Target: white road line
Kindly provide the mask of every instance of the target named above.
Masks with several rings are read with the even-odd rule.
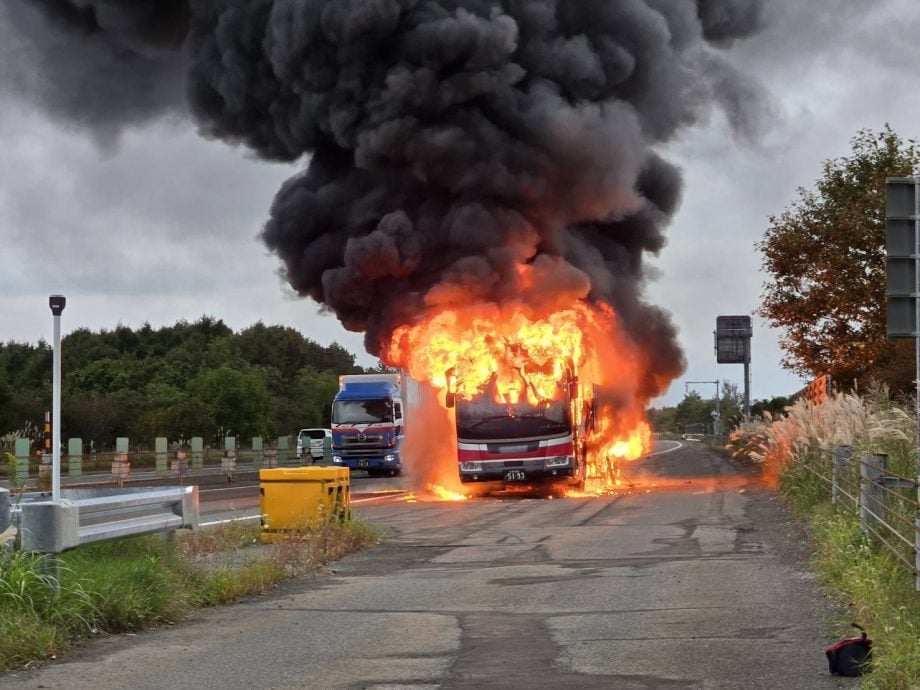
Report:
[[[254,516],[249,516],[239,517],[222,520],[218,520],[201,523],[199,523],[199,527],[204,527],[243,521],[259,519],[261,518],[261,515],[256,515]]]
[[[398,492],[392,492],[387,494],[360,499],[355,499],[351,500],[351,504],[382,500],[382,499],[400,497],[398,496],[403,496],[408,492],[404,491]]]
[[[255,515],[253,516],[247,516],[232,518],[221,520],[217,520],[199,523],[199,527],[206,527],[235,522],[259,519],[262,515]],[[354,504],[381,500],[388,498],[393,498],[405,495],[408,492],[402,491],[400,492],[393,492],[388,494],[353,500],[350,502]]]
[[[246,486],[241,486],[218,488],[201,488],[199,485],[199,494],[207,492],[209,493],[213,492],[226,491],[239,491],[249,489],[258,489],[260,485],[250,485]]]
[[[651,457],[657,455],[669,453],[677,450],[683,447],[683,443],[676,441],[665,441],[670,443],[674,443],[678,444],[674,447],[669,449],[648,454],[648,455],[644,457]]]

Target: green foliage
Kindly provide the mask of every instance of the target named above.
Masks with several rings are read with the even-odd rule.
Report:
[[[816,507],[810,522],[817,550],[816,559],[825,586],[842,594],[851,605],[854,618],[870,632],[875,648],[872,671],[863,677],[859,687],[879,690],[916,688],[920,682],[920,598],[914,590],[914,578],[892,555],[873,546],[853,516],[824,503]],[[842,621],[840,636],[852,634]]]
[[[768,413],[773,417],[783,414],[785,408],[791,404],[790,397],[779,396],[766,400],[758,400],[751,404],[751,414],[752,418],[759,418],[763,417],[764,413]]]
[[[851,155],[824,162],[822,177],[816,181],[815,189],[799,189],[798,199],[781,215],[772,217],[763,240],[757,245],[763,256],[763,270],[772,277],[765,285],[760,314],[783,331],[784,366],[807,378],[829,374],[844,388],[876,378],[887,383],[895,393],[910,389],[913,379],[912,345],[905,341],[893,343],[886,341],[885,214],[885,177],[911,175],[920,169],[920,152],[913,141],[903,141],[888,127],[883,132],[861,131],[853,138]]]
[[[331,523],[303,533],[299,539],[266,550],[259,547],[253,555],[242,555],[242,550],[251,547],[255,533],[247,526],[231,525],[214,536],[204,532],[181,536],[174,544],[153,537],[125,539],[77,548],[60,557],[60,591],[55,595],[49,569],[52,557],[0,550],[0,673],[64,652],[75,639],[100,631],[112,633],[139,630],[149,626],[180,620],[196,606],[218,605],[263,592],[285,579],[313,571],[325,562],[381,540],[381,530],[362,522]],[[212,568],[205,558],[212,556],[229,556],[230,565]]]
[[[67,646],[72,637],[88,633],[96,617],[94,598],[87,590],[83,579],[64,565],[61,569],[62,580],[59,593],[55,595],[49,570],[51,557],[34,555],[0,549],[0,672],[6,671],[29,661],[59,652]]]
[[[211,435],[217,433],[222,436],[229,435],[247,437],[267,434],[268,420],[269,394],[263,378],[258,371],[252,370],[240,371],[224,364],[216,369],[204,370],[189,384],[189,392],[203,402],[212,412],[218,428],[209,430]]]
[[[122,325],[111,331],[92,332],[81,328],[63,338],[63,437],[82,437],[86,443],[94,441],[97,449],[111,448],[116,436],[126,436],[141,444],[149,444],[157,435],[175,439],[201,435],[213,443],[226,433],[242,437],[288,435],[303,427],[328,425],[329,406],[341,374],[361,372],[352,355],[339,345],[322,346],[290,328],[258,323],[236,334],[219,320],[206,316],[193,323],[181,322],[154,330],[148,323],[135,331]],[[0,343],[0,434],[22,426],[26,420],[40,426],[51,401],[51,350],[45,342],[34,344]]]
[[[13,427],[15,418],[13,403],[13,393],[5,371],[0,370],[0,431],[9,429]]]

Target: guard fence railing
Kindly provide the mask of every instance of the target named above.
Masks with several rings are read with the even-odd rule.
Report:
[[[884,454],[854,454],[849,446],[837,446],[831,451],[813,447],[799,454],[797,460],[800,467],[817,477],[826,488],[834,504],[859,516],[860,526],[881,547],[889,552],[914,575],[916,589],[920,592],[920,499],[920,481],[915,477],[909,477],[893,472],[888,466],[888,456]]]

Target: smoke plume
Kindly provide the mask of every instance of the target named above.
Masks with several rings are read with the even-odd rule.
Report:
[[[633,338],[653,362],[641,394],[653,397],[684,365],[668,315],[643,300],[643,259],[663,249],[666,227],[681,197],[681,174],[655,148],[720,106],[740,133],[755,130],[760,91],[730,66],[725,48],[761,28],[763,17],[759,0],[291,0],[12,0],[5,20],[30,40],[29,93],[55,113],[104,132],[189,107],[203,135],[243,145],[267,159],[293,162],[309,155],[308,165],[279,190],[261,236],[279,257],[290,285],[331,309],[347,328],[365,332],[368,351],[378,354],[393,329],[438,304],[517,300],[539,310],[536,295],[564,291],[611,304]],[[519,270],[522,263],[539,267],[539,291]],[[187,106],[175,96],[184,87]]]

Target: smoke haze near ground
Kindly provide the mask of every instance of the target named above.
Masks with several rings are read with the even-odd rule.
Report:
[[[762,4],[753,0],[644,0],[559,3],[548,0],[318,0],[296,3],[277,0],[217,0],[122,2],[114,0],[12,0],[2,9],[15,63],[6,62],[3,81],[59,118],[109,143],[123,130],[166,115],[192,113],[203,135],[246,146],[265,159],[310,163],[277,194],[262,235],[295,290],[329,307],[348,329],[365,331],[368,351],[377,353],[393,328],[450,301],[520,301],[539,315],[531,284],[521,279],[520,264],[542,262],[542,292],[563,290],[612,304],[633,340],[649,355],[658,382],[678,376],[684,364],[668,314],[643,301],[643,257],[665,247],[664,231],[682,196],[680,173],[654,150],[719,106],[742,137],[754,136],[762,128],[763,94],[730,65],[730,45],[763,27]],[[649,381],[649,398],[661,388]]]

